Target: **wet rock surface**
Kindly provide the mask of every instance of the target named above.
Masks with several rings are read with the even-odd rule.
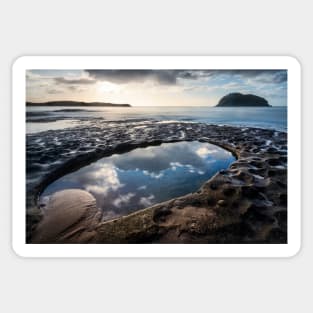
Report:
[[[32,235],[32,243],[66,242],[70,243],[73,237],[73,242],[81,241],[85,241],[94,235],[93,233],[94,225],[98,223],[101,219],[101,212],[97,209],[95,199],[88,191],[74,189],[74,190],[69,189],[54,193],[49,202],[49,204],[45,209],[45,214],[38,224]]]
[[[105,122],[95,119],[87,125],[83,124],[77,127],[60,130],[49,131],[27,135],[27,242],[88,243],[287,243],[287,134],[273,130],[212,125],[198,123],[178,122],[161,122],[141,120]],[[90,163],[105,156],[129,151],[138,147],[160,144],[164,142],[189,141],[195,140],[215,144],[229,150],[237,157],[237,161],[232,164],[229,169],[221,171],[204,184],[197,192],[153,206],[114,220],[103,222],[96,212],[92,213],[98,218],[89,218],[87,223],[82,217],[71,228],[71,236],[66,235],[66,229],[57,231],[63,236],[55,235],[38,241],[38,229],[47,221],[42,209],[38,205],[38,197],[45,187],[53,181]],[[88,229],[88,236],[83,233]]]

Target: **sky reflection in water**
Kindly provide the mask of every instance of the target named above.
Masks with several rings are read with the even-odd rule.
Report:
[[[103,158],[95,162],[61,178],[47,187],[42,196],[42,201],[46,202],[49,195],[61,190],[75,188],[87,190],[96,198],[97,204],[104,212],[105,219],[109,219],[135,211],[172,198],[196,191],[202,184],[220,170],[228,168],[236,158],[229,152],[212,144],[196,142],[179,142],[177,143],[166,143],[159,146],[152,146],[144,148],[139,148],[124,154]]]

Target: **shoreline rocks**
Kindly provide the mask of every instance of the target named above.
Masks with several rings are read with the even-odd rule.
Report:
[[[87,233],[71,231],[71,237],[63,232],[63,236],[50,236],[48,242],[77,243],[287,243],[287,134],[271,130],[190,123],[160,123],[151,121],[133,122],[106,123],[96,120],[91,127],[80,127],[31,135],[27,137],[27,180],[27,209],[28,214],[27,236],[28,242],[41,242],[35,235],[38,230],[48,223],[42,216],[37,206],[38,196],[46,186],[56,179],[98,159],[116,153],[122,153],[142,146],[155,145],[165,142],[188,141],[196,140],[215,144],[229,150],[237,157],[237,161],[232,164],[229,169],[221,171],[204,184],[197,192],[164,202],[120,218],[105,222],[96,218],[79,221],[85,227],[93,230]],[[46,151],[44,155],[39,152]]]

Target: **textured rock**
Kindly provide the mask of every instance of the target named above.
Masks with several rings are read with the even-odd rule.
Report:
[[[95,121],[91,126],[52,131],[27,136],[27,242],[44,242],[35,235],[50,221],[41,216],[37,201],[38,196],[46,186],[56,179],[102,157],[117,153],[122,153],[140,147],[168,142],[197,140],[218,145],[232,152],[237,158],[230,168],[217,174],[202,186],[197,192],[147,208],[117,219],[105,222],[101,220],[101,212],[95,212],[94,207],[86,217],[79,220],[83,228],[76,232],[76,227],[61,231],[62,236],[57,235],[61,230],[49,233],[49,242],[104,243],[287,243],[287,133],[254,128],[244,128],[191,123],[160,123],[152,121],[120,122],[108,122]],[[58,219],[62,217],[61,210]]]

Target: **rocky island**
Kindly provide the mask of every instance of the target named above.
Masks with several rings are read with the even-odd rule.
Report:
[[[252,94],[231,93],[227,95],[223,97],[222,97],[216,106],[219,107],[271,107],[266,99]]]
[[[79,106],[86,107],[131,107],[131,105],[129,104],[119,104],[100,102],[92,102],[72,101],[50,101],[48,102],[26,102],[26,106],[55,106],[60,107],[58,106],[65,107],[75,107]]]

